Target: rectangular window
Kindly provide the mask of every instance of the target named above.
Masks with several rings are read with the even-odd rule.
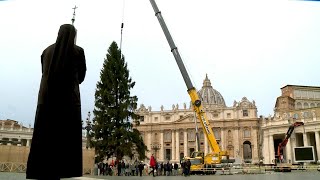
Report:
[[[204,133],[201,131],[199,132],[200,136],[200,140],[203,140],[204,138]]]
[[[184,136],[183,132],[180,132],[179,135],[179,141],[182,142],[184,141]]]
[[[243,117],[248,117],[248,110],[243,110]]]
[[[180,115],[180,119],[184,118],[182,117],[184,116]]]
[[[164,135],[164,141],[167,142],[171,142],[171,137],[172,137],[170,132],[168,131],[169,132],[165,132]]]
[[[303,98],[307,98],[307,93],[308,95],[307,91],[301,91],[301,97]]]
[[[244,138],[250,138],[251,134],[250,135],[250,130],[246,129],[245,131],[244,129]]]
[[[295,90],[294,93],[294,98],[300,98],[301,96],[301,94],[299,90]]]
[[[158,121],[158,117],[154,117],[154,121]]]
[[[188,141],[195,141],[195,132],[193,131],[188,131],[187,137],[188,135],[187,139],[188,137]]]
[[[166,120],[170,120],[170,117],[166,116],[168,117],[165,117]]]
[[[231,113],[227,113],[227,118],[231,118]]]
[[[214,129],[214,131],[213,129],[214,135],[216,139],[220,139],[221,137],[220,136],[220,132],[218,130]]]
[[[310,118],[311,116],[309,112],[304,112],[303,114],[304,118]]]
[[[144,116],[140,116],[140,122],[144,122]]]

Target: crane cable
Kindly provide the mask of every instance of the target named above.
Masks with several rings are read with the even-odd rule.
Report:
[[[121,52],[122,48],[122,37],[123,33],[124,21],[123,23],[124,19],[124,12],[125,4],[125,0],[123,0],[123,5],[122,9],[123,7],[122,12],[122,17],[121,30],[120,45],[120,60],[122,57],[122,50]]]

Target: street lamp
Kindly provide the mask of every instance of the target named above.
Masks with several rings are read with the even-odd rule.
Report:
[[[86,134],[86,140],[87,138],[86,146],[87,150],[90,146],[90,134],[89,134],[92,129],[92,125],[93,126],[90,120],[90,119],[91,114],[89,110],[88,115],[88,116],[86,120],[86,126],[82,128],[87,131]]]
[[[160,150],[161,146],[161,144],[157,143],[153,144],[151,144],[151,149],[154,150],[155,155],[156,159],[158,159],[157,155],[157,151]]]

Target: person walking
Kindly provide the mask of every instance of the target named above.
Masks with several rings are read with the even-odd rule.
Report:
[[[189,176],[190,175],[190,171],[191,165],[190,159],[188,159],[185,164],[186,172],[185,176]]]
[[[154,157],[153,154],[152,154],[150,158],[150,162],[149,165],[150,163],[150,168],[152,168],[152,170],[147,174],[151,175],[149,174],[152,173],[154,178],[155,176],[154,171],[156,167],[154,166],[156,166],[156,162]]]
[[[178,171],[178,165],[175,161],[173,169],[173,175],[176,176]]]
[[[79,177],[83,175],[82,158],[82,135],[81,106],[79,85],[84,81],[86,71],[86,67],[84,51],[80,46],[75,45],[76,35],[76,30],[74,26],[70,24],[65,24],[60,26],[57,38],[54,44],[47,47],[43,52],[41,56],[42,74],[38,98],[32,141],[27,163],[26,176],[27,179],[46,179],[55,180],[63,178]],[[50,159],[48,164],[48,156]]]
[[[122,172],[121,174],[122,166],[122,161],[118,161],[117,166],[117,173],[118,171],[117,175],[120,176],[121,176]]]

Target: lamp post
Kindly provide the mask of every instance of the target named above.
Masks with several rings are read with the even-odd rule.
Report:
[[[154,151],[156,159],[158,159],[157,153],[158,149],[159,151],[161,147],[161,144],[157,143],[153,144],[151,144],[151,149]]]
[[[90,119],[91,114],[89,110],[88,115],[88,116],[86,120],[86,126],[82,128],[87,131],[86,134],[86,141],[87,139],[86,146],[87,150],[90,146],[90,134],[89,134],[92,129],[92,124],[90,120]]]

